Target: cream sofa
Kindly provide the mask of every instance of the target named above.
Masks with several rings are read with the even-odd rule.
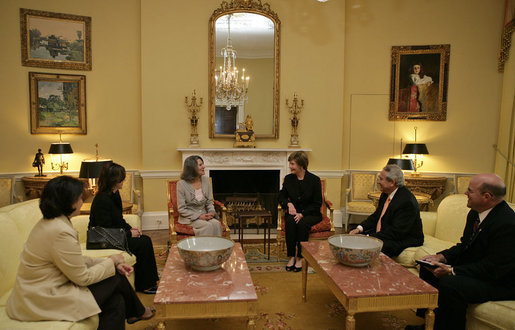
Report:
[[[470,209],[466,206],[467,202],[467,197],[462,194],[457,194],[445,197],[438,207],[437,212],[421,212],[421,216],[423,224],[423,229],[425,237],[423,246],[406,248],[398,257],[394,258],[397,262],[406,267],[411,271],[418,275],[419,268],[416,265],[415,260],[431,254],[435,254],[456,244],[461,238],[465,224],[467,215]],[[497,301],[478,304],[469,306],[467,317],[467,329],[471,330],[488,329],[515,329],[515,301]],[[511,207],[515,209],[515,204],[510,204]]]
[[[23,322],[12,320],[7,316],[6,309],[6,302],[14,285],[19,264],[19,258],[23,248],[24,243],[27,239],[32,228],[42,217],[39,207],[39,199],[6,206],[0,209],[0,225],[2,236],[0,240],[0,329],[72,329],[76,330],[89,329],[96,329],[98,326],[98,316],[93,316],[79,322],[52,321],[30,322]],[[112,254],[120,253],[122,251],[116,250],[85,250],[86,235],[89,219],[89,215],[83,215],[72,218],[72,223],[74,227],[78,232],[84,255],[95,257],[105,257]],[[138,215],[125,215],[124,218],[134,227],[140,227],[140,220]],[[134,265],[136,261],[135,257],[124,253],[126,263]],[[134,285],[134,274],[128,280]]]

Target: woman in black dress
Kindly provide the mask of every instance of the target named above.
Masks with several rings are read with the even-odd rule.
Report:
[[[89,227],[99,226],[109,228],[122,228],[126,231],[129,249],[136,257],[136,263],[134,267],[135,273],[135,286],[136,290],[147,294],[155,294],[157,287],[158,275],[152,242],[149,236],[143,235],[140,228],[133,228],[124,220],[122,212],[122,203],[119,191],[123,186],[126,174],[124,167],[115,163],[102,168],[98,182],[98,191],[94,199],[91,207]]]
[[[322,203],[321,182],[319,177],[307,171],[308,163],[308,159],[306,153],[302,151],[298,151],[291,154],[288,158],[291,173],[286,176],[284,180],[282,189],[279,195],[279,203],[285,211],[285,235],[287,250],[287,256],[290,258],[286,267],[286,271],[293,271],[298,272],[302,270],[302,258],[300,242],[308,240],[311,227],[322,220],[322,216],[320,210]]]

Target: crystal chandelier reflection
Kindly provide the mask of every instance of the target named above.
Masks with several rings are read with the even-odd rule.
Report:
[[[231,109],[231,107],[240,105],[248,99],[247,94],[249,82],[249,77],[245,75],[245,69],[242,69],[241,77],[239,79],[239,72],[236,66],[236,51],[233,49],[230,32],[230,22],[232,15],[231,13],[228,17],[228,34],[226,47],[221,50],[224,60],[223,65],[215,73],[216,88],[215,93],[216,101],[217,105],[226,106],[227,111]]]

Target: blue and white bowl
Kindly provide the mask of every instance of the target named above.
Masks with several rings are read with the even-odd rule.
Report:
[[[331,251],[337,260],[341,263],[348,266],[361,267],[366,266],[376,259],[379,255],[383,246],[383,242],[377,238],[361,235],[354,235],[342,234],[331,236],[328,240]]]
[[[234,242],[226,238],[205,236],[206,237],[192,237],[179,241],[177,245],[179,253],[185,263],[195,270],[204,271],[211,271],[220,268],[220,265],[227,261],[231,255],[234,247]]]

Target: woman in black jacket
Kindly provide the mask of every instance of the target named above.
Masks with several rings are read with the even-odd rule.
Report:
[[[140,228],[133,228],[124,220],[122,212],[122,203],[119,191],[123,186],[126,174],[124,167],[115,163],[102,168],[98,182],[98,191],[91,206],[89,228],[96,226],[108,228],[123,228],[127,235],[129,250],[136,255],[136,263],[134,267],[135,273],[135,290],[148,294],[155,294],[157,287],[158,275],[152,242],[149,236],[143,235]]]
[[[285,211],[285,234],[287,249],[287,256],[290,258],[286,267],[286,271],[292,271],[299,272],[302,268],[302,259],[300,242],[308,240],[311,227],[322,220],[322,215],[320,211],[322,203],[321,181],[319,177],[307,171],[308,163],[308,159],[306,153],[302,151],[298,151],[291,154],[288,158],[291,173],[286,176],[284,180],[282,189],[279,195],[279,203]]]

